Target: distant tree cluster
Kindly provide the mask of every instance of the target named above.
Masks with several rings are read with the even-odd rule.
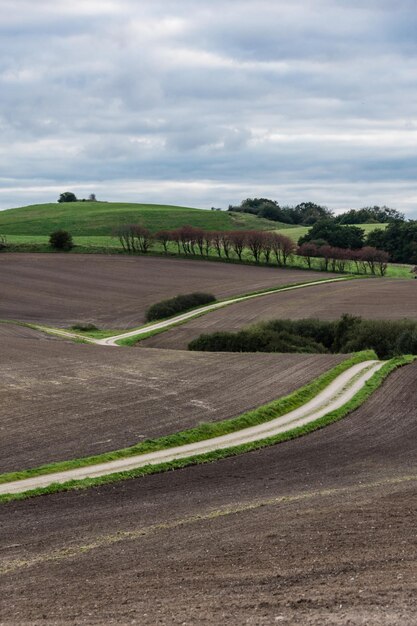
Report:
[[[249,213],[263,218],[288,224],[301,225],[311,225],[321,219],[331,217],[332,213],[327,208],[311,202],[304,202],[293,207],[285,206],[281,208],[276,201],[265,198],[247,198],[238,206],[229,205],[228,210],[234,212],[238,212]]]
[[[375,230],[369,233],[367,240],[368,244],[382,249],[386,251],[394,262],[415,264],[417,261],[417,220],[403,222],[399,221],[388,224],[385,230]]]
[[[263,218],[288,224],[311,226],[317,222],[325,219],[332,220],[338,224],[388,223],[399,221],[404,221],[405,215],[394,209],[385,206],[381,206],[366,207],[358,209],[351,209],[341,214],[335,215],[333,211],[324,206],[311,202],[303,202],[295,206],[280,206],[277,201],[266,198],[247,198],[241,202],[239,206],[229,205],[228,210],[234,212],[240,212],[249,213]]]
[[[87,199],[83,198],[79,200],[73,192],[64,192],[60,194],[60,195],[57,202],[59,203],[78,202],[93,202],[97,201],[96,196],[95,194],[90,194]]]
[[[299,239],[299,244],[310,242],[320,243],[342,248],[357,249],[361,248],[365,242],[365,231],[359,227],[348,225],[344,226],[337,223],[332,219],[323,219],[314,224],[306,234]]]
[[[340,224],[353,224],[376,223],[389,223],[397,221],[404,221],[405,217],[404,214],[394,209],[384,206],[380,207],[376,205],[372,207],[366,207],[359,209],[352,209],[334,217],[335,221]]]

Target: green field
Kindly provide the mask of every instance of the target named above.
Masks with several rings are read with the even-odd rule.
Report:
[[[75,236],[74,241],[75,247],[67,254],[80,253],[97,253],[124,254],[117,238],[113,238],[109,236]],[[8,244],[16,244],[15,252],[53,252],[48,243],[49,237],[46,235],[11,235],[6,237]],[[389,263],[387,271],[387,277],[396,278],[406,278],[410,279],[415,276],[411,273],[412,266],[404,264],[397,264]],[[301,257],[295,256],[290,263],[289,266],[307,270],[305,263]],[[165,255],[161,244],[155,242],[152,248],[151,254]],[[316,270],[320,269],[320,259],[313,259],[311,270]],[[253,264],[249,252],[246,251],[243,258],[245,263]],[[169,248],[171,256],[178,256],[176,250],[176,246],[170,244]],[[220,260],[215,252],[211,251],[209,260],[214,261]],[[231,252],[231,262],[238,262],[238,260]],[[200,256],[195,257],[186,257],[201,260]],[[291,231],[286,231],[287,235]]]
[[[113,228],[122,224],[137,223],[147,227],[153,232],[163,229],[172,229],[186,225],[212,230],[257,229],[272,230],[277,228],[288,229],[287,225],[271,221],[248,214],[242,214],[223,211],[215,211],[175,206],[106,202],[75,202],[71,203],[55,203],[34,205],[0,211],[0,235],[47,235],[59,228],[67,230],[74,236],[110,236]]]
[[[297,242],[299,238],[303,236],[309,231],[310,227],[308,226],[296,226],[289,229],[284,229],[280,226],[277,230],[277,232],[281,232]],[[374,230],[379,229],[385,229],[388,225],[385,223],[371,223],[367,224],[353,224],[356,226],[364,230],[366,235]]]
[[[140,223],[146,226],[153,232],[163,229],[172,229],[188,224],[210,230],[256,229],[271,230],[284,233],[295,241],[308,232],[309,226],[292,226],[271,221],[249,214],[207,210],[175,206],[96,202],[75,202],[36,205],[0,211],[0,234],[5,236],[12,251],[26,251],[53,252],[48,243],[50,233],[59,228],[67,230],[73,235],[74,247],[71,253],[123,253],[118,239],[111,236],[112,229],[123,223]],[[411,266],[390,264],[386,275],[393,277],[411,278],[410,270]],[[385,228],[387,224],[358,224],[367,233],[378,228]],[[290,266],[305,268],[302,258],[294,257]],[[152,250],[153,254],[162,254],[163,250],[161,245],[155,241]],[[313,263],[312,269],[320,269],[320,262],[317,258]],[[176,255],[176,245],[170,244],[170,254]],[[213,250],[210,255],[210,260],[219,260]],[[244,256],[245,262],[251,262],[247,251]],[[237,262],[231,253],[231,261]]]

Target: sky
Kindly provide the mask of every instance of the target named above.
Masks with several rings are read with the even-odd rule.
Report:
[[[414,0],[134,0],[0,0],[0,209],[41,202],[55,202],[62,191],[73,191],[80,198],[95,192],[98,199],[224,208],[252,196],[272,197],[282,205],[311,201],[339,210],[383,203],[417,219],[417,12]]]

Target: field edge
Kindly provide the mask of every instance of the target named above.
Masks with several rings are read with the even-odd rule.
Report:
[[[0,503],[6,503],[12,501],[76,489],[84,489],[156,473],[183,468],[188,466],[210,462],[277,444],[312,432],[341,419],[364,403],[368,398],[383,382],[391,372],[414,361],[417,357],[410,355],[394,358],[386,362],[351,400],[338,409],[304,426],[293,429],[279,435],[254,442],[169,462],[106,475],[100,477],[69,481],[61,484],[54,483],[48,486],[16,494],[7,494],[0,495]],[[52,473],[57,470],[57,463],[41,468],[1,475],[0,480],[2,484],[16,480]],[[314,381],[312,385],[316,384],[335,370],[343,366],[347,369],[352,364],[352,359],[367,360],[363,356],[369,357],[370,352],[362,352],[340,364]],[[64,462],[67,469],[83,466],[74,464],[85,459]],[[254,410],[249,415],[271,406],[274,402]],[[281,400],[286,400],[307,387],[307,385]],[[129,456],[138,452],[137,447],[133,452],[129,452]],[[245,414],[236,419],[241,419],[249,414]],[[120,452],[128,451],[133,448],[128,448]],[[88,464],[94,465],[97,461]],[[234,420],[226,420],[227,423]],[[334,377],[338,376],[339,370]]]

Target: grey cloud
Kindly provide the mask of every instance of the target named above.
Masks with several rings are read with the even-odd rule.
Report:
[[[337,0],[248,1],[208,2],[157,0],[153,2],[79,0],[75,2],[45,0],[4,2],[8,17],[1,26],[0,53],[0,170],[5,180],[0,181],[0,208],[18,205],[21,198],[39,200],[39,194],[58,187],[97,188],[117,199],[116,188],[126,200],[139,180],[147,201],[167,201],[208,205],[239,201],[251,188],[278,197],[281,192],[288,202],[306,199],[305,195],[291,198],[291,194],[316,193],[328,206],[353,206],[355,199],[382,190],[387,197],[374,200],[417,212],[417,194],[410,191],[414,185],[416,158],[416,41],[413,35],[417,20],[414,2],[387,0],[343,3]]]

